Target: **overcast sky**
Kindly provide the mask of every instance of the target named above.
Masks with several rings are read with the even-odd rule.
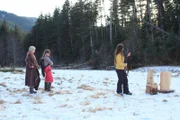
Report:
[[[38,17],[41,13],[45,14],[50,13],[52,14],[55,8],[58,7],[62,7],[63,3],[64,5],[65,0],[0,0],[0,10],[3,10],[8,12],[13,13],[19,16],[34,17]],[[106,9],[108,9],[109,5],[109,0],[104,0],[106,3]],[[77,0],[69,0],[74,2]]]

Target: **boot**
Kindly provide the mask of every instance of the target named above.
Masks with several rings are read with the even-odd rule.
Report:
[[[48,91],[51,91],[51,84],[52,83],[48,82]]]
[[[45,88],[44,88],[46,92],[48,89],[48,82],[45,82]]]
[[[30,88],[29,92],[31,93],[29,94],[36,94],[37,92],[32,89],[34,88]]]
[[[133,95],[131,94],[133,93],[130,92],[126,93],[126,95]]]

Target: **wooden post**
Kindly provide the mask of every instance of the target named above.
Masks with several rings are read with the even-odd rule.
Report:
[[[154,83],[154,71],[153,70],[149,70],[148,72],[147,79],[146,89],[146,93],[150,93],[151,92],[151,88]]]
[[[160,77],[160,91],[169,91],[170,90],[171,76],[171,72],[161,72]]]
[[[147,84],[152,84],[153,86],[154,82],[154,71],[153,70],[149,70],[148,73],[147,80]]]
[[[148,93],[149,94],[151,90],[151,86],[153,86],[151,84],[147,84],[146,87],[146,93]]]
[[[155,82],[151,87],[150,92],[151,95],[154,95],[158,93],[158,86]]]
[[[154,71],[153,70],[149,70],[148,72],[147,79],[146,89],[146,93],[153,95],[157,94],[158,92],[158,86],[155,82],[154,84]]]

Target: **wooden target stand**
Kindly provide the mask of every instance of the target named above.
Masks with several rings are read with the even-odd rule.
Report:
[[[174,90],[170,90],[171,76],[171,72],[161,72],[160,75],[160,90],[158,90],[158,84],[156,83],[154,83],[154,72],[153,70],[149,70],[148,73],[147,77],[146,92],[148,94],[154,95],[158,93],[158,92],[161,93],[169,93],[174,92]]]

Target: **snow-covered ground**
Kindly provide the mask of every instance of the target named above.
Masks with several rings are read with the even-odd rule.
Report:
[[[115,71],[103,71],[69,70],[53,70],[55,82],[53,83],[53,87],[52,92],[44,92],[44,82],[43,77],[41,81],[40,89],[36,95],[29,95],[28,89],[24,84],[24,74],[20,73],[4,73],[0,72],[0,120],[178,120],[180,117],[180,77],[179,75],[180,67],[145,67],[130,72],[128,77],[129,79],[129,85],[130,91],[134,94],[131,96],[127,96],[121,97],[116,94],[115,93],[117,81],[117,77]],[[172,71],[171,88],[175,90],[175,93],[163,94],[151,95],[145,94],[145,89],[148,69],[154,69],[156,72],[154,76],[155,82],[159,84],[160,80],[160,71]]]

